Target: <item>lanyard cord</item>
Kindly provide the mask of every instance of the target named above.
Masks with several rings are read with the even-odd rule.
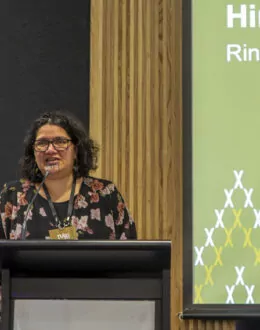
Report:
[[[43,184],[43,188],[48,201],[52,214],[58,228],[63,228],[64,226],[63,221],[61,222],[58,216],[53,203],[51,199],[50,195],[45,184]],[[74,176],[74,178],[71,191],[68,207],[67,216],[66,220],[69,221],[72,215],[73,209],[74,196],[75,192],[76,183],[76,179]],[[60,224],[62,223],[62,225]]]

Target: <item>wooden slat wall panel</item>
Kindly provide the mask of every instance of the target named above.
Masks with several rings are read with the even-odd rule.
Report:
[[[91,75],[90,98],[90,135],[101,144],[100,167],[94,175],[113,180],[124,196],[137,224],[139,239],[171,239],[173,243],[172,264],[172,329],[193,330],[234,330],[233,322],[217,321],[180,321],[176,315],[181,311],[182,301],[182,135],[181,70],[181,0],[93,0],[91,6]]]

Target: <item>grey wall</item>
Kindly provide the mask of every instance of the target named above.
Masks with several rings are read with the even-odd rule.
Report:
[[[1,153],[0,168],[0,185],[7,181],[19,178],[18,160],[22,153],[23,139],[29,124],[34,119],[44,110],[51,110],[57,107],[65,107],[74,112],[88,126],[89,83],[90,29],[90,1],[54,0],[37,1],[33,0],[0,0],[0,7],[0,137],[0,149]]]

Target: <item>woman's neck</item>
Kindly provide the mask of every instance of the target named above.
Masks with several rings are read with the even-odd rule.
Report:
[[[52,201],[55,202],[64,202],[69,200],[71,192],[73,181],[73,175],[62,178],[56,179],[47,178],[45,182],[45,186],[46,186],[49,193]],[[76,180],[75,195],[79,193],[82,181],[82,178],[79,178]],[[43,187],[39,192],[42,197],[43,197],[47,199],[47,195],[46,197]]]
[[[53,202],[65,201],[70,199],[66,197],[70,195],[70,194],[73,182],[73,175],[71,175],[63,178],[55,179],[47,178],[45,182],[45,186],[46,186],[51,198]]]

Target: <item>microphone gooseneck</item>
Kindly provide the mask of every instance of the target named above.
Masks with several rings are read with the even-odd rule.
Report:
[[[41,182],[32,199],[28,205],[28,206],[26,210],[22,227],[21,238],[21,240],[25,240],[26,238],[27,223],[28,219],[29,213],[35,200],[35,199],[39,193],[39,192],[43,185],[46,179],[49,174],[50,173],[48,169],[47,169],[44,176],[42,181]]]

